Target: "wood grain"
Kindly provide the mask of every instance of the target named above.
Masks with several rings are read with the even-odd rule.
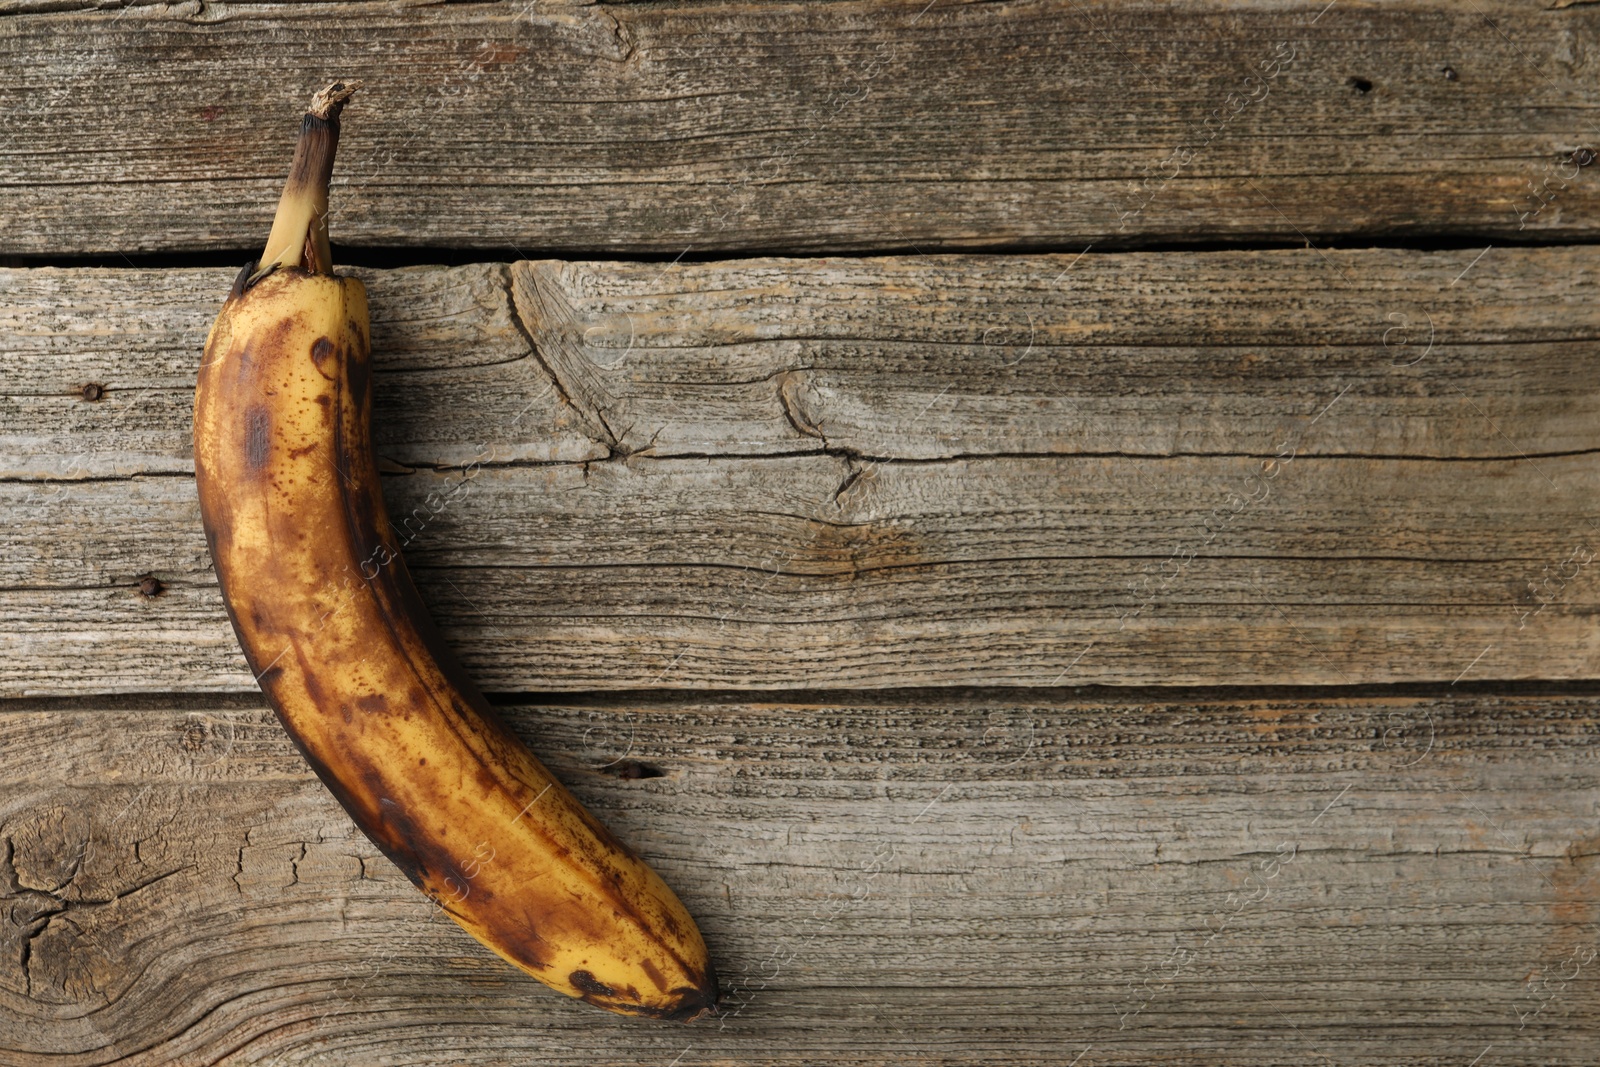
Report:
[[[492,450],[495,461],[585,461],[624,452],[659,457],[826,453],[905,460],[1005,454],[1274,455],[1287,439],[1314,453],[1460,460],[1583,451],[1596,447],[1597,404],[1585,348],[1600,331],[1594,248],[1563,247],[1427,252],[1398,250],[776,259],[670,265],[552,261],[356,272],[369,286],[379,383],[375,436],[381,454],[402,465],[461,468]],[[0,478],[99,477],[190,470],[191,393],[197,357],[233,270],[0,270]],[[1309,436],[1303,427],[1348,386],[1336,410]],[[102,391],[84,403],[85,384]]]
[[[1600,650],[1596,247],[1597,212],[1597,5],[1556,0],[900,2],[896,0],[576,2],[0,0],[0,850],[0,1067],[263,1067],[893,1064],[1590,1065],[1600,1044],[1600,692],[1591,681]],[[202,340],[236,268],[265,238],[304,99],[328,75],[368,83],[348,114],[333,198],[341,260],[465,264],[358,271],[373,294],[377,443],[407,559],[447,636],[526,742],[684,896],[724,973],[725,1017],[691,1029],[639,1025],[564,1000],[507,967],[436,913],[353,827],[265,711],[224,617],[200,531],[190,463],[192,386]],[[1245,241],[1293,250],[1182,251]]]
[[[1495,1062],[1586,1063],[1597,1040],[1593,902],[1600,883],[1591,815],[1600,799],[1594,696],[1230,700],[1152,695],[1112,702],[1023,694],[897,694],[758,703],[700,696],[667,703],[583,702],[506,709],[517,729],[600,815],[665,875],[699,919],[726,978],[726,1021],[679,1030],[616,1019],[561,999],[505,966],[437,914],[350,824],[265,712],[249,701],[31,707],[0,713],[0,1055],[8,1065],[567,1063],[1064,1063],[1089,1047],[1080,1064],[1329,1062],[1461,1065],[1492,1044]],[[618,779],[621,759],[659,777]]]
[[[878,465],[864,486],[831,499],[850,471],[831,456],[762,461],[654,460],[479,471],[475,479],[422,472],[385,488],[392,512],[416,517],[406,551],[424,598],[480,683],[496,691],[586,688],[1087,683],[1130,684],[1330,683],[1589,676],[1595,651],[1594,532],[1585,513],[1600,486],[1586,456],[1540,460],[1555,487],[1503,464],[1298,459],[1271,499],[1233,514],[1222,494],[1247,472],[1241,460],[1164,460],[1139,473],[1130,460],[1008,459]],[[183,477],[84,482],[51,501],[39,485],[0,485],[0,505],[14,520],[1,534],[4,687],[12,693],[247,689],[254,684],[239,657],[206,562],[191,483]],[[166,586],[159,597],[142,596],[138,579],[151,572]]]
[[[109,10],[75,0],[6,0],[0,74],[0,256],[255,248],[264,238],[301,108],[326,71],[368,83],[347,115],[334,196],[334,239],[358,246],[473,247],[508,258],[534,254],[977,248],[1250,239],[1284,241],[1434,235],[1576,239],[1597,232],[1596,182],[1572,157],[1600,145],[1593,114],[1600,91],[1585,73],[1600,14],[1589,5],[1492,0],[1463,4],[1202,3],[1178,5],[1052,0],[1013,4],[900,2],[575,4],[512,2],[435,6],[422,18],[407,3],[132,3]]]
[[[948,685],[1308,683],[1590,677],[1594,664],[1595,390],[1587,353],[1597,323],[1589,249],[1501,249],[1474,267],[1464,253],[1278,252],[764,261],[676,266],[534,263],[369,273],[380,362],[377,440],[395,472],[385,491],[424,595],[477,677],[491,690]],[[189,470],[188,377],[225,271],[9,271],[5,481],[0,481],[1,687],[11,694],[250,689],[206,560]],[[993,325],[1033,316],[1035,345],[984,343]],[[81,399],[85,380],[107,386],[99,401]],[[1042,285],[1071,266],[1072,288]],[[137,588],[147,574],[163,583],[153,598]]]

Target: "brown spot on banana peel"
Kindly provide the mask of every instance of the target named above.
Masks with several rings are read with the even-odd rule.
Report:
[[[370,380],[364,291],[358,283],[287,266],[234,287],[208,342],[196,395],[196,472],[207,536],[234,628],[271,704],[313,769],[381,850],[467,930],[499,954],[558,989],[615,1012],[686,1021],[708,1012],[716,999],[715,978],[697,929],[669,888],[595,820],[496,717],[444,646],[410,580],[385,512],[370,440]],[[267,415],[264,435],[245,414],[258,405]],[[308,359],[320,340],[329,344],[324,360]],[[581,989],[570,978],[580,970],[595,984]],[[387,708],[360,704],[381,696]]]
[[[574,987],[579,989],[586,994],[603,998],[610,998],[616,995],[612,988],[599,981],[586,970],[579,969],[572,972],[569,976],[569,980]]]
[[[328,373],[324,366],[334,353],[333,343],[327,338],[322,336],[314,342],[311,349],[311,359],[320,374],[332,381],[332,375]]]
[[[258,471],[265,468],[270,452],[270,435],[271,429],[270,414],[263,405],[253,405],[245,411],[244,417],[246,425],[245,460],[247,467],[253,471]]]

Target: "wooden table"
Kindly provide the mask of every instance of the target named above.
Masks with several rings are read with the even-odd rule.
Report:
[[[1599,7],[1572,2],[1102,2],[210,3],[0,0],[0,925],[0,1065],[793,1064],[1590,1064],[1600,1043],[1599,509]],[[535,750],[676,888],[705,930],[727,990],[723,1018],[686,1029],[614,1018],[548,993],[442,919],[351,825],[266,712],[223,615],[191,485],[190,406],[199,345],[235,270],[265,237],[302,102],[330,75],[368,82],[348,112],[334,191],[336,252],[370,287],[384,490],[424,597],[468,666]]]

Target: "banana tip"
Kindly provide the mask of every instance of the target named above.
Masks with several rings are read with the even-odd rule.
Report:
[[[664,1016],[666,1020],[683,1024],[690,1024],[720,1014],[716,991],[714,989],[709,996],[703,998],[697,997],[683,1004],[676,1010]]]
[[[705,980],[699,989],[685,999],[678,1009],[669,1016],[670,1020],[686,1024],[695,1022],[708,1017],[714,1017],[720,1013],[721,992],[718,979],[714,969],[708,961],[706,968]]]

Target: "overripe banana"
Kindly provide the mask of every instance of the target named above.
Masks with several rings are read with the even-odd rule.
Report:
[[[367,299],[360,280],[333,275],[327,232],[327,194],[343,104],[355,87],[337,82],[317,94],[307,114],[265,253],[240,272],[208,337],[198,380],[195,414],[195,463],[203,522],[223,596],[245,656],[278,716],[318,775],[373,842],[451,917],[495,952],[565,994],[619,1013],[688,1021],[715,1009],[716,982],[700,932],[676,896],[640,858],[613,837],[504,726],[446,650],[409,577],[384,507],[369,432],[371,395]]]

